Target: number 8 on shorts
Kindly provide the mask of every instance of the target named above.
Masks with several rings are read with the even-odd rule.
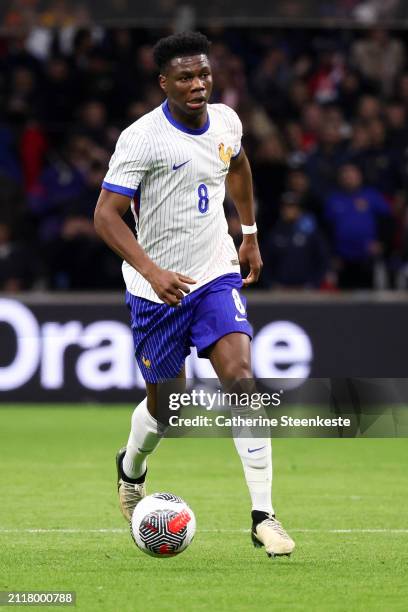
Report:
[[[233,289],[232,290],[232,297],[234,301],[236,307],[239,313],[243,315],[246,313],[246,309],[241,299],[241,297],[237,289],[235,288]]]

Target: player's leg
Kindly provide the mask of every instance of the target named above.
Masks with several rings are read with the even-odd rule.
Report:
[[[237,427],[233,428],[234,443],[241,459],[252,503],[252,510],[256,515],[263,516],[274,514],[272,504],[272,464],[271,443],[268,430],[264,432],[252,427]],[[209,358],[223,386],[224,390],[237,393],[251,393],[254,389],[253,379],[250,356],[250,340],[247,335],[239,333],[230,333],[219,339],[208,351]],[[244,407],[232,406],[233,415],[240,415],[244,417],[252,417],[257,416],[249,405]]]
[[[192,341],[200,356],[209,358],[225,390],[230,390],[232,384],[246,388],[241,390],[252,391],[254,386],[251,366],[250,345],[252,329],[247,320],[246,315],[245,299],[240,295],[242,280],[239,274],[230,274],[219,278],[208,285],[196,307],[191,330]],[[265,515],[273,513],[271,498],[272,464],[269,431],[261,438],[253,439],[253,431],[242,432],[234,432],[234,442],[242,461],[254,512],[261,512]],[[251,417],[254,411],[248,408]]]
[[[131,421],[131,429],[122,465],[124,476],[137,482],[144,482],[147,469],[146,458],[153,452],[160,442],[166,430],[166,426],[155,418],[158,412],[158,399],[160,395],[160,387],[166,387],[166,384],[160,383],[146,383],[147,396],[134,410]],[[181,386],[184,388],[185,384],[185,373],[184,366],[177,378],[180,379]]]
[[[118,488],[120,507],[125,519],[130,520],[134,509],[139,501],[146,495],[145,481],[147,470],[147,457],[155,451],[166,431],[166,425],[156,419],[161,386],[166,390],[166,383],[146,383],[147,396],[134,410],[131,420],[131,429],[126,447],[122,448],[117,455]],[[183,367],[177,378],[180,380],[180,385],[184,387],[185,383],[185,372]]]
[[[131,429],[122,462],[123,477],[136,483],[140,483],[144,482],[147,469],[146,461],[146,457],[152,453],[159,443],[165,430],[163,429],[154,417],[155,411],[151,397],[155,397],[157,384],[147,383],[146,385],[147,395],[133,412],[131,420]]]
[[[233,382],[247,391],[254,389],[250,358],[250,339],[252,335],[252,329],[247,320],[246,315],[245,298],[239,294],[243,279],[237,274],[230,274],[219,278],[207,285],[194,312],[194,318],[191,328],[191,343],[196,346],[199,357],[209,357],[223,385],[230,387]],[[252,517],[253,521],[252,536],[255,545],[264,545],[268,554],[289,554],[295,545],[275,518],[271,500],[272,470],[272,457],[269,431],[255,433],[250,428],[246,431],[233,431],[234,441],[242,462],[252,502]]]
[[[252,503],[252,539],[255,546],[265,546],[266,551],[269,556],[289,555],[296,545],[276,518],[272,505],[272,465],[271,442],[269,432],[265,432],[265,437],[254,427],[234,427],[233,432],[235,445],[242,462],[245,476]],[[249,392],[254,389],[250,359],[250,340],[247,335],[240,333],[231,333],[222,337],[210,347],[208,353],[212,364],[224,388],[238,393],[243,392]],[[245,408],[242,417],[254,416],[254,412]],[[237,407],[232,411],[236,414],[241,413],[241,408]]]
[[[176,309],[166,305],[152,302],[127,293],[126,300],[131,316],[131,322],[137,363],[146,383],[147,396],[134,410],[131,421],[131,429],[126,447],[122,448],[117,454],[116,461],[118,476],[118,490],[121,510],[125,518],[129,520],[136,505],[146,495],[145,484],[147,465],[146,459],[157,447],[165,432],[166,428],[157,416],[157,406],[159,397],[160,381],[179,378],[182,385],[184,378],[184,360],[188,353],[186,323],[188,328],[190,308],[183,305]]]
[[[146,458],[157,446],[161,438],[157,422],[147,410],[147,397],[134,409],[131,420],[131,429],[126,447],[119,450],[116,458],[118,481],[117,479],[120,508],[125,519],[130,520],[134,509],[139,501],[146,495],[145,481],[147,469],[146,464]]]

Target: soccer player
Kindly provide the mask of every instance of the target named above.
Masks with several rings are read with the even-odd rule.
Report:
[[[251,379],[250,351],[251,327],[247,321],[245,304],[239,289],[257,281],[262,265],[257,239],[250,167],[241,143],[242,125],[235,112],[224,104],[208,104],[212,88],[212,74],[209,59],[209,40],[199,32],[179,33],[159,40],[154,49],[154,57],[160,73],[159,84],[167,98],[164,103],[132,124],[120,135],[105,178],[95,212],[96,231],[110,247],[124,259],[123,270],[137,362],[146,382],[147,396],[134,410],[127,447],[119,452],[117,458],[119,499],[122,512],[129,521],[136,504],[145,496],[146,458],[158,446],[164,430],[156,418],[160,387],[167,379],[184,378],[184,360],[194,345],[200,357],[208,357],[221,383]],[[290,554],[295,545],[275,516],[271,499],[272,465],[270,438],[234,437],[234,442],[242,463],[252,503],[252,541],[257,546],[264,546],[270,556]],[[223,210],[225,183],[237,209],[242,225],[243,240],[238,259]],[[135,216],[137,239],[122,219],[130,205]],[[239,263],[249,267],[249,274],[242,281]]]

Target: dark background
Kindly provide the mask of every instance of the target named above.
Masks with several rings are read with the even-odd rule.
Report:
[[[309,377],[320,378],[407,378],[408,336],[406,322],[407,302],[396,303],[373,302],[370,298],[340,302],[335,299],[319,299],[306,302],[292,297],[266,302],[262,296],[258,299],[249,297],[248,313],[256,334],[266,325],[272,322],[287,321],[297,324],[309,337],[312,348],[311,367]],[[41,386],[38,370],[25,385],[10,391],[0,391],[0,401],[61,402],[135,402],[144,395],[144,390],[135,386],[127,389],[109,388],[97,392],[80,384],[75,371],[78,356],[87,350],[75,344],[67,348],[64,359],[64,385],[59,389],[45,389]],[[91,297],[82,303],[79,296],[73,305],[55,301],[51,304],[36,300],[34,304],[27,305],[40,325],[50,321],[61,323],[75,320],[85,325],[99,321],[118,321],[124,323],[123,334],[127,334],[128,316],[126,308],[116,298],[99,296],[94,302]],[[0,368],[9,365],[15,357],[16,345],[16,336],[10,325],[6,325],[2,316],[2,302],[0,298]],[[266,354],[253,353],[255,372],[257,359],[264,363],[273,360],[276,347],[270,346]],[[288,375],[289,364],[281,363],[279,367],[282,378]],[[290,344],[290,338],[283,336],[279,346]],[[109,340],[101,338],[98,346],[109,344]],[[130,342],[128,359],[132,361],[132,348]],[[107,363],[102,368],[109,368],[111,364]],[[396,399],[389,395],[389,401]]]

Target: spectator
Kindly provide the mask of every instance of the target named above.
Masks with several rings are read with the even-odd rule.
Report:
[[[8,95],[7,112],[9,117],[15,121],[19,121],[38,111],[39,105],[38,85],[35,77],[35,73],[27,68],[20,66],[15,69],[11,76],[10,90]]]
[[[81,28],[76,31],[73,41],[72,65],[77,77],[85,73],[89,66],[90,55],[91,55],[94,45],[92,37],[92,31],[88,28]]]
[[[374,119],[368,125],[368,129],[370,137],[371,145],[364,159],[364,174],[367,184],[377,189],[385,196],[389,198],[395,195],[396,191],[401,188],[402,181],[401,180],[400,162],[399,157],[396,152],[392,151],[388,146],[386,128],[383,120],[379,119]]]
[[[268,50],[255,74],[253,81],[253,87],[255,93],[270,115],[274,119],[284,117],[287,105],[287,96],[286,91],[289,79],[289,68],[286,56],[282,49],[277,47]]]
[[[345,146],[340,127],[337,123],[332,122],[323,124],[320,131],[318,145],[315,151],[309,157],[306,163],[306,171],[308,175],[313,189],[318,197],[325,197],[333,188],[336,183],[337,168],[345,161]]]
[[[44,170],[38,182],[31,191],[29,197],[29,205],[33,215],[37,218],[38,228],[38,235],[42,243],[46,243],[59,235],[63,217],[67,206],[82,194],[85,187],[84,171],[87,167],[92,143],[85,138],[76,136],[71,139],[64,154],[60,156],[56,156]]]
[[[359,98],[361,96],[362,84],[357,72],[346,67],[341,81],[338,88],[338,94],[337,103],[343,111],[347,119],[350,120],[354,117]]]
[[[142,89],[142,94],[149,88],[156,85],[157,77],[157,71],[153,57],[153,50],[151,45],[141,45],[136,52],[136,64],[137,76],[135,80],[137,84],[135,87],[136,91],[141,85]]]
[[[20,143],[20,158],[24,179],[25,187],[29,192],[37,182],[42,171],[45,157],[48,147],[48,143],[42,126],[37,122],[32,120],[26,124],[21,136]]]
[[[303,129],[302,142],[302,148],[307,152],[311,152],[318,145],[319,135],[321,132],[324,121],[322,108],[317,102],[312,102],[305,105],[302,114],[302,125]]]
[[[300,120],[303,110],[303,109],[310,99],[310,94],[307,86],[303,79],[298,78],[298,79],[293,80],[289,87],[288,94],[290,109],[290,116],[297,120]]]
[[[312,96],[317,102],[321,104],[332,103],[336,101],[338,97],[338,90],[344,74],[344,58],[335,50],[325,49],[319,55],[319,60],[317,68],[310,80],[309,85]]]
[[[90,162],[89,168],[84,177],[84,188],[78,197],[66,203],[64,210],[59,234],[47,246],[50,283],[53,288],[60,289],[107,289],[120,287],[120,272],[121,262],[113,253],[105,249],[103,244],[97,236],[94,228],[93,217],[94,208],[100,192],[100,186],[105,174],[105,164],[95,160]]]
[[[365,123],[361,122],[356,122],[353,127],[351,137],[346,152],[346,157],[348,161],[360,167],[362,167],[370,149],[371,143],[370,133]]]
[[[388,95],[392,93],[395,81],[398,75],[402,70],[406,61],[404,48],[402,43],[399,39],[391,37],[387,30],[381,28],[377,28],[370,31],[366,37],[355,42],[351,51],[352,62],[362,75],[377,88],[379,92]]]
[[[88,139],[99,146],[106,146],[107,142],[107,132],[106,128],[107,120],[107,111],[104,104],[97,100],[90,100],[83,104],[79,109],[79,120],[75,129],[76,133]]]
[[[307,157],[307,151],[304,146],[306,146],[301,124],[290,120],[285,127],[285,138],[288,148],[288,155],[287,159],[289,167],[299,167],[305,164]]]
[[[380,100],[377,96],[367,94],[360,97],[358,105],[357,113],[359,120],[367,122],[380,117],[382,112],[382,105]]]
[[[27,249],[20,243],[13,241],[11,226],[6,223],[0,221],[0,290],[15,292],[32,287],[32,284],[34,275],[33,270],[34,265],[32,253],[28,254]]]
[[[288,192],[282,196],[279,218],[272,230],[265,247],[264,254],[264,269],[265,279],[269,286],[274,287],[297,289],[319,288],[328,270],[329,254],[327,245],[313,215],[302,210],[299,199],[296,194]]]
[[[286,160],[286,153],[284,145],[278,135],[274,134],[262,142],[258,150],[252,166],[253,172],[257,177],[256,190],[256,194],[260,204],[258,213],[259,229],[259,239],[262,241],[264,237],[269,231],[278,216],[278,203],[285,187],[288,168]]]
[[[359,168],[355,165],[349,163],[342,166],[338,172],[339,188],[328,196],[325,205],[325,215],[332,234],[333,250],[336,260],[336,267],[338,271],[338,285],[342,288],[373,288],[374,262],[383,255],[384,247],[380,239],[381,235],[380,227],[381,217],[390,217],[390,208],[382,195],[376,190],[364,184],[362,174]]]
[[[82,69],[79,73],[80,80],[78,85],[78,89],[81,95],[82,101],[94,99],[104,106],[111,108],[113,114],[117,109],[117,91],[115,91],[115,79],[112,73],[110,62],[102,50],[96,48],[92,48],[87,57],[86,70]]]
[[[59,55],[55,55],[47,61],[44,67],[44,77],[41,89],[41,94],[40,117],[49,123],[53,129],[57,128],[64,129],[65,125],[71,120],[72,114],[75,109],[77,102],[77,98],[76,89],[68,63],[66,59]]]
[[[408,145],[407,109],[405,107],[397,98],[389,102],[386,106],[385,112],[388,131],[388,142],[391,149],[401,155]]]
[[[307,213],[311,213],[318,221],[320,225],[324,222],[323,205],[321,199],[311,190],[309,177],[303,169],[299,168],[290,171],[287,176],[287,180],[286,184],[287,190],[296,196],[299,202],[299,206]]]

